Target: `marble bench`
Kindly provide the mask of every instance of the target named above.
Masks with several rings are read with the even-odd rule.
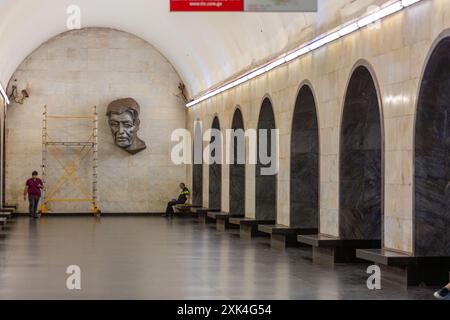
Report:
[[[232,218],[243,218],[243,216],[241,215],[230,215],[229,213],[223,212],[208,212],[208,214],[207,214],[209,218],[216,221],[216,227],[217,231],[224,231],[228,228],[232,228],[236,226],[235,225],[229,223],[229,219]]]
[[[313,262],[318,264],[333,265],[336,263],[364,262],[356,257],[356,248],[380,248],[381,244],[381,240],[347,240],[325,235],[313,234],[309,235],[299,235],[297,238],[298,242],[308,245],[313,246]]]
[[[10,210],[14,212],[18,211],[17,210],[17,205],[13,205],[5,204],[1,207],[3,208],[1,209]]]
[[[229,219],[229,223],[235,225],[240,226],[240,235],[241,239],[250,239],[256,236],[263,235],[268,235],[265,233],[261,233],[263,232],[258,231],[258,225],[272,225],[276,224],[276,220],[261,220],[249,218],[241,217],[242,218],[233,217]]]
[[[271,247],[278,249],[284,249],[289,246],[301,246],[297,241],[297,235],[306,234],[313,234],[318,232],[317,228],[307,228],[289,227],[284,225],[276,224],[269,225],[265,224],[258,225],[258,231],[271,235]]]
[[[5,207],[5,206],[1,208],[0,209],[0,217],[5,217],[9,219],[10,219],[16,216],[17,215],[16,206],[11,206]]]
[[[194,216],[196,212],[192,211],[196,208],[201,208],[201,206],[191,205],[176,205],[174,206],[175,210],[176,215],[177,214],[181,214],[184,216]]]
[[[9,219],[13,218],[13,217],[17,216],[17,214],[15,210],[11,208],[12,209],[8,209],[2,208],[0,210],[0,217],[5,217]]]
[[[13,216],[11,212],[0,212],[0,218],[2,218],[11,219]]]
[[[381,277],[382,281],[398,284],[404,286],[417,286],[423,284],[430,286],[442,286],[449,282],[450,261],[450,257],[419,257],[389,250],[383,249],[357,249],[356,256],[361,259],[372,262],[379,266],[381,270]]]
[[[190,210],[196,214],[197,214],[198,222],[202,224],[205,224],[209,222],[213,222],[214,221],[207,216],[208,212],[220,212],[221,210],[216,208],[212,208],[196,207],[198,208],[193,208]]]

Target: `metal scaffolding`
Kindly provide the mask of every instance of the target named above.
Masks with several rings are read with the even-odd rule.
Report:
[[[91,210],[94,215],[99,216],[101,212],[98,207],[98,191],[97,187],[98,173],[98,116],[96,106],[93,106],[93,115],[49,115],[47,111],[47,106],[44,107],[42,130],[42,174],[44,186],[43,195],[43,200],[40,209],[42,214],[49,213],[48,204],[57,202],[62,203],[86,202],[92,204]],[[92,133],[88,141],[53,141],[49,135],[48,130],[48,119],[75,120],[88,120],[92,121]],[[82,160],[92,154],[92,186],[89,191],[81,182],[77,172],[80,167]],[[49,153],[59,164],[63,170],[62,174],[54,185],[48,187],[46,180],[48,165],[47,157]],[[75,185],[84,196],[81,198],[57,198],[53,196],[67,183],[71,183]],[[64,148],[79,148],[80,150],[76,153],[76,157],[70,161],[67,160],[62,150]]]

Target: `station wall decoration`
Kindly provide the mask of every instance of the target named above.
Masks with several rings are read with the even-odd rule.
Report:
[[[140,105],[132,98],[118,99],[110,103],[107,108],[107,112],[108,122],[116,145],[127,152],[134,155],[146,149],[146,143],[138,137],[137,133],[138,133],[140,126],[140,121],[139,117],[140,113]]]
[[[244,11],[249,12],[316,12],[318,9],[318,0],[170,0],[170,11],[233,11],[240,12]]]

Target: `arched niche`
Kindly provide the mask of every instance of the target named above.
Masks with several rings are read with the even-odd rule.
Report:
[[[132,213],[159,212],[164,208],[181,181],[185,179],[186,167],[170,161],[166,162],[162,172],[161,159],[170,159],[173,142],[167,138],[186,121],[185,104],[179,99],[174,101],[170,94],[177,91],[181,80],[173,66],[155,47],[135,35],[110,28],[94,27],[68,31],[55,36],[43,43],[22,62],[11,77],[8,92],[17,84],[18,90],[28,89],[31,97],[20,104],[11,99],[8,114],[5,157],[10,160],[5,163],[4,177],[6,194],[5,203],[18,203],[18,211],[24,212],[28,210],[26,202],[18,200],[15,184],[41,166],[42,150],[42,125],[40,120],[46,104],[48,115],[91,115],[96,105],[98,116],[98,144],[99,148],[97,184],[99,197],[98,206],[104,212]],[[83,157],[83,161],[77,161],[81,148],[59,148],[68,164],[75,160],[77,168],[77,182],[67,177],[59,189],[60,179],[65,172],[61,167],[61,163],[51,155],[52,146],[48,146],[45,178],[47,194],[54,199],[79,199],[81,202],[59,201],[48,203],[49,208],[53,213],[91,212],[92,203],[83,201],[90,196],[93,172],[91,156]],[[138,138],[147,144],[147,148],[134,155],[117,146],[106,115],[109,103],[115,100],[129,97],[135,99],[140,106]],[[61,118],[54,118],[48,120],[47,131],[51,141],[87,141],[92,131],[91,124],[87,119],[74,121]],[[39,137],[39,139],[23,139],[25,131],[29,137]],[[27,125],[32,120],[33,126]],[[16,140],[25,141],[18,144]]]
[[[245,145],[244,124],[243,117],[240,109],[236,109],[233,117],[232,124],[233,136],[234,142],[232,146],[233,150],[233,162],[230,166],[230,192],[229,196],[230,206],[230,215],[245,215]],[[244,150],[244,154],[238,157],[238,149],[240,153]],[[238,161],[243,159],[244,161]]]
[[[318,228],[319,206],[319,140],[318,123],[314,96],[309,86],[305,85],[299,91],[296,102],[293,117],[291,144],[290,188],[290,224],[292,227],[313,228]]]
[[[262,145],[259,133],[257,136],[257,160],[255,176],[256,194],[255,193],[256,204],[255,208],[257,220],[276,220],[277,212],[277,175],[263,175],[261,169],[270,167],[270,164],[267,165],[262,163],[260,156],[260,151],[265,151],[266,155],[271,155],[277,151],[272,149],[271,138],[271,130],[276,129],[275,120],[272,104],[270,99],[266,98],[263,102],[261,108],[258,123],[258,132],[264,132],[267,137],[267,150],[262,150]]]
[[[194,139],[193,162],[193,183],[192,190],[193,192],[192,205],[197,206],[202,206],[203,202],[203,154],[202,156],[203,146],[202,127],[200,121],[194,121]]]
[[[341,129],[340,172],[340,199],[339,222],[340,238],[345,239],[377,240],[381,239],[382,203],[382,139],[380,109],[378,96],[374,81],[371,74],[365,66],[359,66],[354,71],[349,82],[345,99]]]
[[[415,189],[415,255],[424,256],[450,256],[450,215],[449,211],[450,203],[450,91],[450,38],[445,38],[437,44],[430,57],[423,76],[418,100],[415,135],[415,177],[414,181]]]
[[[209,165],[209,208],[214,209],[221,209],[221,200],[222,178],[222,167],[221,163],[214,162]],[[220,125],[218,117],[216,116],[213,121],[211,128],[212,129],[220,130]],[[216,138],[212,137],[210,142],[213,143]],[[212,156],[216,156],[216,151],[212,151]],[[219,144],[222,145],[222,141],[220,141]]]

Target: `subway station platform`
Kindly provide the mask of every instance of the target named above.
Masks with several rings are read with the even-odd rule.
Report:
[[[241,241],[238,230],[229,230],[224,233],[199,225],[195,219],[185,218],[166,219],[158,217],[105,217],[98,220],[91,217],[46,217],[36,221],[23,217],[17,219],[2,232],[0,240],[0,299],[206,299],[345,299],[349,300],[360,299],[376,300],[381,299],[431,299],[435,288],[414,287],[406,289],[399,286],[383,285],[381,290],[369,291],[366,285],[368,264],[338,264],[331,268],[313,264],[310,248],[289,248],[284,251],[271,249],[267,237]],[[78,265],[81,269],[81,290],[70,291],[66,287],[68,265]]]

